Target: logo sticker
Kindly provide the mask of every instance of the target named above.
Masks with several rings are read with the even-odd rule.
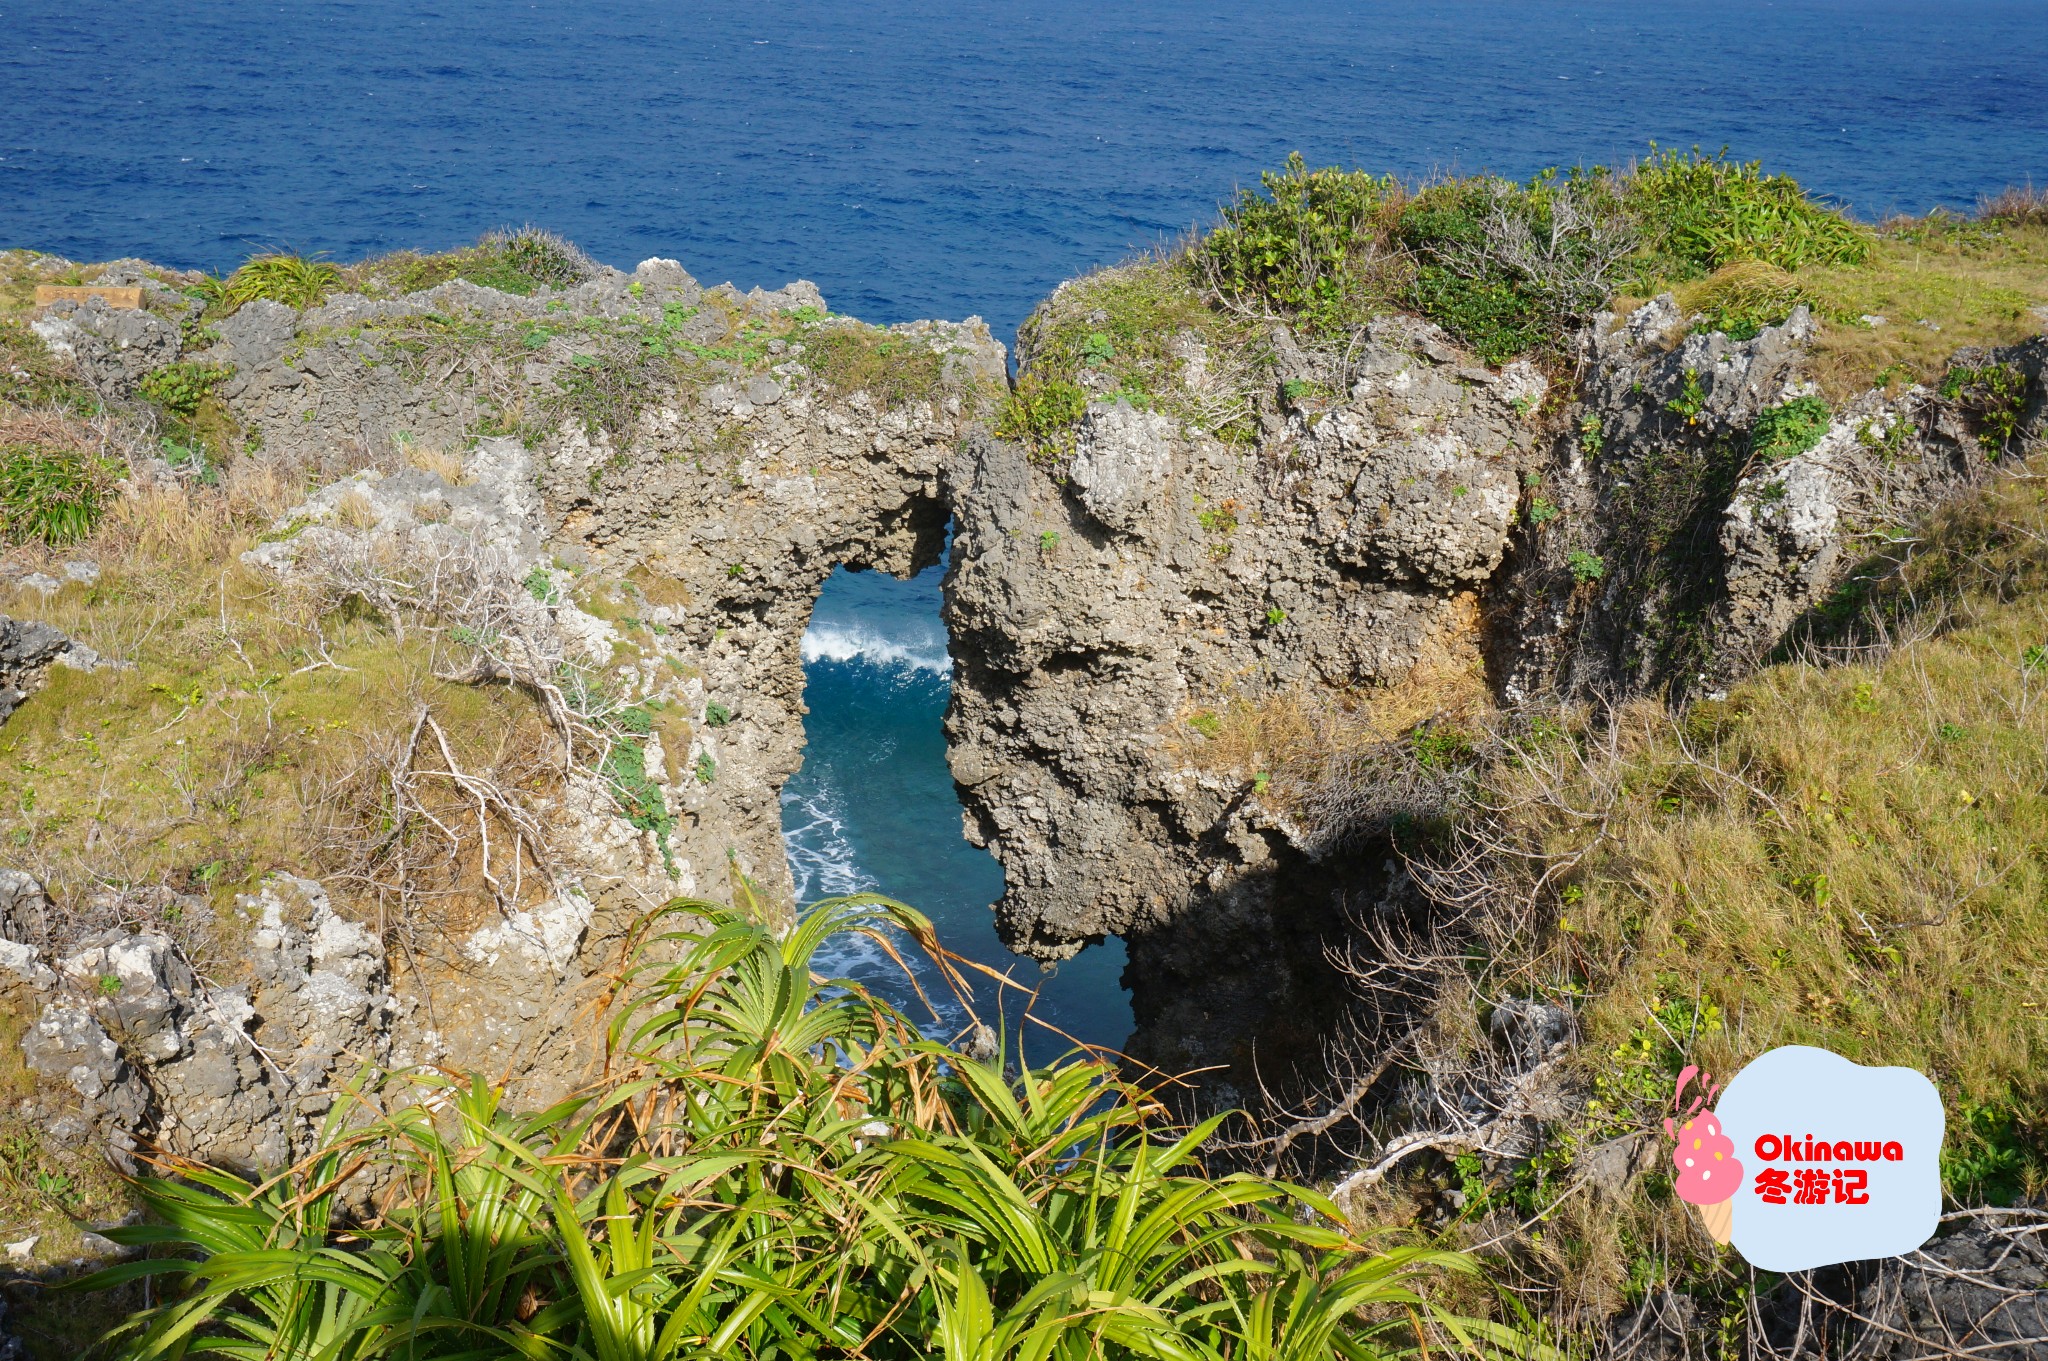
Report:
[[[1749,1263],[1762,1269],[1784,1273],[1911,1252],[1934,1235],[1941,1208],[1939,1157],[1946,1123],[1940,1098],[1932,1082],[1912,1068],[1867,1068],[1824,1049],[1786,1045],[1753,1060],[1722,1091],[1691,1066],[1681,1073],[1666,1129],[1673,1139],[1674,1188],[1680,1199],[1695,1207],[1716,1242],[1733,1245]]]

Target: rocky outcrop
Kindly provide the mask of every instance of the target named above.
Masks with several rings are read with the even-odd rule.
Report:
[[[44,624],[0,616],[0,722],[4,722],[25,699],[41,684],[50,664],[69,647],[70,641],[64,634]]]
[[[1476,595],[1506,554],[1524,477],[1545,461],[1548,443],[1537,417],[1548,383],[1527,364],[1495,372],[1465,361],[1433,327],[1398,319],[1377,326],[1338,399],[1294,405],[1255,448],[1232,446],[1126,404],[1093,403],[1081,423],[1071,467],[1045,467],[1017,445],[985,438],[965,447],[952,475],[956,529],[946,599],[958,670],[948,727],[953,772],[969,808],[969,837],[993,849],[1007,871],[998,925],[1011,947],[1053,960],[1112,933],[1129,941],[1140,1058],[1170,1070],[1224,1063],[1246,1081],[1252,1036],[1282,1065],[1311,1037],[1333,994],[1319,951],[1342,917],[1329,885],[1290,897],[1274,888],[1306,863],[1284,815],[1260,795],[1271,771],[1217,768],[1204,749],[1218,714],[1302,689],[1362,698],[1428,670],[1478,683]],[[1283,390],[1329,389],[1333,377],[1305,356]]]
[[[280,517],[244,561],[319,601],[370,609],[400,638],[424,628],[451,660],[446,680],[531,690],[577,751],[558,787],[526,794],[525,818],[552,853],[481,920],[384,937],[340,883],[278,877],[219,930],[251,942],[244,958],[202,979],[179,942],[161,932],[118,932],[52,948],[25,908],[8,911],[0,977],[32,1018],[30,1060],[119,1151],[141,1140],[238,1166],[271,1166],[300,1147],[343,1083],[374,1069],[440,1064],[514,1079],[522,1100],[553,1100],[602,1057],[603,1029],[589,1025],[638,923],[674,896],[734,897],[730,875],[745,875],[771,912],[791,910],[778,795],[803,749],[801,637],[822,582],[839,565],[906,573],[936,560],[944,543],[943,469],[1004,379],[1005,354],[978,321],[872,328],[831,314],[808,283],[772,292],[701,288],[674,261],[650,260],[632,274],[602,269],[581,285],[518,297],[458,281],[396,300],[341,295],[306,313],[263,300],[244,305],[187,351],[186,332],[89,305],[54,310],[39,326],[118,400],[164,362],[194,360],[248,451],[293,476],[346,470]],[[23,692],[67,646],[61,635],[35,627],[7,636]]]
[[[1968,1211],[1947,1217],[1942,1234],[1911,1254],[1790,1275],[1752,1303],[1746,1321],[1750,1354],[1791,1358],[1850,1357],[1889,1361],[1926,1357],[1968,1357],[1999,1361],[2032,1361],[2048,1344],[2048,1255],[2040,1241],[2045,1217],[2038,1209]],[[1649,1361],[1706,1361],[1718,1355],[1715,1321],[1684,1293],[1662,1289],[1609,1326],[1607,1354]]]
[[[47,315],[30,324],[54,356],[74,360],[81,374],[102,391],[119,394],[133,389],[148,373],[178,359],[182,346],[179,322],[152,310],[108,307],[102,299],[92,298],[82,303],[60,302],[51,306]],[[179,315],[199,310],[199,305],[164,289],[152,279],[144,281],[164,309]]]
[[[389,1060],[391,1023],[406,1007],[389,992],[384,949],[372,932],[337,915],[323,887],[311,881],[278,875],[240,903],[249,925],[247,978],[228,985],[203,980],[176,941],[163,933],[110,931],[47,967],[29,946],[30,967],[42,1005],[22,1043],[28,1067],[68,1087],[80,1101],[80,1112],[114,1153],[126,1159],[144,1137],[163,1150],[247,1170],[279,1167],[303,1150],[339,1086]]]
[[[1918,385],[1893,395],[1871,391],[1824,415],[1810,445],[1788,455],[1758,448],[1752,433],[1767,410],[1820,397],[1807,372],[1807,351],[1817,328],[1804,307],[1747,342],[1695,328],[1665,296],[1621,318],[1602,316],[1583,337],[1581,396],[1539,491],[1548,513],[1529,527],[1493,597],[1504,624],[1490,640],[1503,699],[1715,693],[1764,662],[1886,539],[1993,473],[2002,452],[1956,404]],[[2015,449],[2040,436],[2047,343],[2037,340],[1991,354],[1963,352],[1956,364],[2008,363],[2026,376],[2031,405],[2019,415]]]
[[[2001,442],[1959,402],[1918,387],[1827,408],[1807,371],[1815,324],[1804,308],[1745,341],[1705,328],[1665,297],[1586,330],[1575,393],[1557,394],[1535,368],[1477,365],[1425,323],[1387,319],[1341,365],[1275,333],[1280,397],[1254,445],[1226,445],[1127,404],[1090,404],[1063,463],[987,438],[964,449],[953,477],[957,534],[947,607],[959,668],[948,732],[971,837],[989,846],[1006,868],[998,927],[1014,948],[1055,960],[1111,933],[1127,938],[1139,1060],[1174,1072],[1200,1068],[1222,1102],[1306,1059],[1343,1009],[1329,954],[1355,939],[1358,915],[1404,911],[1384,835],[1334,839],[1291,816],[1274,719],[1323,723],[1322,749],[1454,716],[1461,694],[1507,704],[1719,692],[1821,616],[1858,563],[1904,527],[1993,472],[2000,457],[2041,437],[2046,341],[1956,360],[2017,370],[2027,395],[2014,435]],[[1807,422],[1800,438],[1770,446],[1756,430],[1790,412]]]

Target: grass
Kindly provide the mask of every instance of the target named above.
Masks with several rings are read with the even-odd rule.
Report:
[[[1971,219],[1938,212],[1927,218],[1887,222],[1873,233],[1868,253],[1859,263],[1808,265],[1795,271],[1745,259],[1675,288],[1682,311],[1705,314],[1704,324],[1740,340],[1784,319],[1797,304],[1809,305],[1821,326],[1812,350],[1812,371],[1829,400],[1840,403],[1871,387],[1895,387],[1908,383],[1938,386],[1956,349],[2010,345],[2040,332],[2048,300],[2048,227],[2024,217]]]
[[[427,289],[458,279],[525,297],[544,287],[564,289],[585,281],[596,271],[593,262],[569,241],[543,229],[530,227],[490,232],[472,245],[441,253],[397,252],[347,267],[342,275],[347,288],[373,296],[401,295]]]
[[[482,1077],[410,1076],[368,1091],[307,1162],[261,1185],[194,1166],[142,1186],[153,1221],[113,1234],[160,1255],[103,1272],[84,1288],[155,1279],[161,1300],[122,1329],[122,1356],[179,1356],[194,1339],[225,1356],[581,1356],[656,1361],[688,1356],[928,1358],[1298,1358],[1534,1354],[1510,1328],[1443,1314],[1424,1293],[1445,1275],[1474,1273],[1470,1258],[1424,1248],[1383,1248],[1349,1233],[1331,1205],[1303,1189],[1253,1177],[1205,1178],[1195,1157],[1215,1123],[1184,1130],[1165,1123],[1152,1099],[1087,1054],[1040,1066],[969,1059],[935,1042],[855,983],[819,979],[813,959],[835,936],[897,927],[930,944],[930,925],[908,909],[870,898],[826,902],[785,935],[709,903],[676,901],[649,925],[663,934],[629,975],[608,1020],[613,1065],[603,1081],[546,1112],[510,1112]],[[378,1212],[361,1222],[340,1214],[339,1186],[365,1170],[388,1177]]]
[[[1694,278],[1738,261],[1754,261],[1790,271],[1812,266],[1856,266],[1866,262],[1872,247],[1870,231],[1815,200],[1791,177],[1765,174],[1759,162],[1735,162],[1724,152],[1714,156],[1658,150],[1652,145],[1652,156],[1629,171],[1624,189],[1628,210],[1643,233],[1633,268],[1637,280]]]
[[[830,392],[843,395],[865,391],[887,410],[937,400],[944,387],[944,357],[928,343],[856,323],[844,322],[802,331],[802,362]]]
[[[89,451],[36,444],[0,444],[0,540],[17,543],[37,542],[54,547],[76,543],[90,534],[112,496],[113,468]]]
[[[1824,322],[1814,349],[1813,370],[1824,391],[1837,401],[1867,387],[1913,381],[1935,387],[1957,348],[2008,345],[2040,332],[2045,322],[2037,309],[2048,307],[2048,226],[1939,217],[1892,225],[1880,233],[1868,262],[1858,269],[1826,268],[1804,272],[1800,284]],[[1861,322],[1864,315],[1883,316],[1886,324],[1874,327]]]
[[[317,306],[342,285],[341,269],[325,261],[293,254],[275,253],[255,256],[222,281],[218,289],[219,311],[224,315],[253,301],[267,299],[302,311]]]
[[[1209,306],[1197,279],[1198,258],[1183,252],[1142,257],[1066,283],[1028,318],[1018,337],[1023,372],[997,414],[997,433],[1032,444],[1043,459],[1057,463],[1072,452],[1073,429],[1091,401],[1124,401],[1140,409],[1155,410],[1231,442],[1247,443],[1257,435],[1256,413],[1262,400],[1270,406],[1268,360],[1256,342],[1256,328],[1245,319]]]
[[[74,417],[86,417],[99,413],[101,402],[70,365],[55,358],[24,321],[13,317],[0,317],[0,400],[18,409],[34,411],[51,410]]]
[[[1551,1128],[1537,1153],[1485,1174],[1497,1216],[1475,1215],[1451,1239],[1493,1237],[1505,1216],[1540,1217],[1533,1230],[1510,1234],[1511,1253],[1565,1311],[1598,1318],[1666,1280],[1720,1308],[1740,1285],[1689,1220],[1676,1218],[1662,1177],[1642,1179],[1618,1207],[1568,1195],[1574,1158],[1605,1139],[1658,1130],[1678,1067],[1694,1062],[1724,1078],[1773,1045],[1813,1043],[1862,1063],[1915,1066],[1936,1080],[1951,1118],[1943,1174],[1955,1204],[2006,1203],[2048,1190],[2048,860],[2048,798],[2040,782],[2048,735],[2048,498],[2037,467],[1939,515],[1914,542],[1866,568],[1854,599],[1814,624],[1818,641],[1870,638],[1881,620],[1894,644],[1866,662],[1785,661],[1674,717],[1651,703],[1623,711],[1615,727],[1549,723],[1485,767],[1485,838],[1538,868],[1511,877],[1504,899],[1538,904],[1537,916],[1475,957],[1476,983],[1459,976],[1456,996],[1535,996],[1572,1005],[1586,1038],[1572,1059],[1584,1105]]]
[[[551,740],[532,702],[504,688],[466,686],[434,679],[454,661],[429,633],[397,641],[385,620],[352,605],[322,613],[319,603],[238,562],[292,495],[289,490],[252,483],[253,469],[237,467],[220,488],[162,488],[113,502],[82,549],[102,565],[97,583],[68,585],[39,604],[17,598],[13,610],[51,623],[110,657],[133,662],[133,670],[87,673],[57,667],[43,690],[0,730],[8,861],[39,875],[63,905],[101,884],[170,884],[209,895],[224,921],[231,900],[272,868],[337,874],[356,867],[350,837],[381,815],[375,757],[398,741],[422,704],[438,715],[465,764],[531,790],[546,762],[534,758]],[[491,901],[469,866],[459,864],[439,887],[438,912],[452,926],[481,913]],[[361,914],[376,915],[378,897],[369,883],[334,884]]]

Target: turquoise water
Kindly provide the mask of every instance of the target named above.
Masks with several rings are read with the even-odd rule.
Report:
[[[1021,986],[1008,990],[978,975],[973,1004],[984,1022],[995,1025],[997,993],[1011,1034],[1023,1034],[1029,1055],[1048,1057],[1071,1046],[1056,1030],[1090,1043],[1120,1046],[1132,1027],[1129,1003],[1118,982],[1125,955],[1119,940],[1088,949],[1049,973],[1006,952],[996,938],[988,906],[1003,891],[1002,871],[993,858],[961,838],[961,810],[949,776],[941,725],[951,679],[946,637],[938,614],[943,563],[908,581],[840,569],[827,583],[804,639],[808,748],[804,765],[784,790],[783,813],[790,864],[800,900],[874,890],[916,906],[936,920],[947,948],[999,969]],[[921,1024],[949,1037],[969,1022],[933,969],[918,965],[926,1009],[884,951],[854,940],[825,962],[903,1002]],[[1019,1021],[1027,1001],[1039,1024]]]

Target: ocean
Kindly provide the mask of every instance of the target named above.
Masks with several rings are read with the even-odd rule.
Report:
[[[1114,939],[1048,971],[1008,953],[997,939],[989,906],[1003,891],[1002,871],[991,856],[969,844],[961,834],[961,809],[948,772],[942,725],[952,669],[939,610],[943,562],[908,581],[840,569],[828,580],[803,641],[807,704],[805,761],[783,794],[784,832],[799,902],[863,891],[883,892],[931,916],[947,948],[1007,974],[1015,989],[972,974],[974,1013],[987,1025],[1004,1024],[1035,1060],[1072,1048],[1070,1039],[1119,1047],[1131,1028],[1130,1006],[1119,982],[1125,951]],[[862,938],[846,938],[823,961],[837,974],[858,979],[900,1003],[930,1033],[951,1037],[969,1023],[938,974],[912,950],[898,954],[916,966],[919,988],[910,990],[899,965]]]
[[[1533,0],[1267,0],[778,0],[462,0],[194,0],[116,5],[102,0],[0,0],[0,242],[97,260],[129,254],[222,272],[255,250],[283,248],[350,259],[398,248],[443,249],[501,225],[541,224],[622,268],[654,254],[677,258],[703,281],[769,286],[809,277],[836,309],[879,322],[981,314],[1004,339],[1060,279],[1174,238],[1287,154],[1410,175],[1485,169],[1520,177],[1552,163],[1623,163],[1656,143],[1757,157],[1867,217],[1971,203],[2010,182],[2048,183],[2048,5],[2039,0],[1611,0],[1562,4]],[[956,947],[1033,977],[993,941],[986,906],[1001,891],[998,867],[962,840],[939,729],[947,678],[934,575],[909,583],[837,575],[808,637],[809,752],[784,809],[794,873],[811,894],[870,885],[926,908]],[[1119,1044],[1130,1026],[1115,944],[1086,952],[1047,981],[1040,1013],[1092,1043]]]

